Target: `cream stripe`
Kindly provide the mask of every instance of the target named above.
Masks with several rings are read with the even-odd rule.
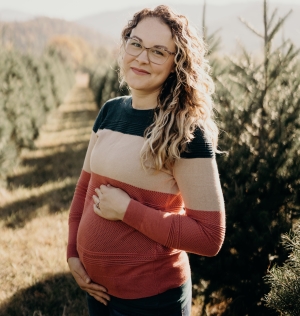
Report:
[[[98,137],[93,148],[90,161],[91,171],[102,176],[108,177],[131,185],[142,189],[171,194],[179,194],[178,187],[173,176],[170,172],[165,172],[161,171],[150,174],[145,172],[142,168],[140,161],[140,153],[144,140],[142,137],[120,133],[115,131],[104,129],[97,132]]]
[[[97,140],[97,136],[95,132],[93,130],[90,137],[90,139],[88,147],[84,161],[83,168],[83,170],[89,173],[91,173],[90,164],[90,156],[94,146]]]
[[[217,166],[216,162],[214,158],[195,158],[193,159],[181,159],[176,162],[174,169],[174,175],[181,193],[186,207],[193,210],[214,211],[224,211],[224,202],[219,177]]]

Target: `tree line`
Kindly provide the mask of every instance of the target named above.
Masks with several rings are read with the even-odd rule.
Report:
[[[3,186],[7,176],[12,169],[18,162],[20,154],[22,148],[32,148],[34,144],[34,140],[38,137],[40,128],[45,121],[48,113],[59,105],[62,101],[67,92],[73,84],[73,70],[65,63],[61,59],[54,51],[46,50],[43,54],[38,57],[34,55],[27,54],[23,54],[16,50],[1,46],[0,51],[0,117],[1,121],[0,128],[0,180]]]

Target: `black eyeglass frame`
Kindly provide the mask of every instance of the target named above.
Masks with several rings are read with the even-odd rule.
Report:
[[[138,39],[128,36],[127,35],[124,39],[125,43],[124,48],[126,52],[127,53],[132,56],[137,57],[145,50],[147,51],[147,54],[149,61],[155,64],[161,65],[165,63],[171,55],[176,55],[176,52],[172,52],[163,47],[157,46],[148,47],[148,48],[143,45]],[[158,48],[161,49],[165,51],[169,54],[166,60],[161,64],[156,63],[150,60],[148,53],[148,49]],[[131,40],[136,40],[142,47],[142,51],[137,55],[133,55],[127,52],[126,49],[126,44],[127,40]]]

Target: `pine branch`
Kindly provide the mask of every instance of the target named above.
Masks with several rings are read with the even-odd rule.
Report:
[[[294,51],[294,46],[292,43],[287,53],[283,58],[284,59],[279,60],[277,64],[274,65],[273,69],[274,70],[270,72],[270,81],[269,81],[267,89],[269,89],[274,83],[281,74],[281,70],[284,69],[286,69],[293,60],[299,55],[300,51],[300,49],[296,49],[298,50]]]
[[[268,31],[271,26],[273,22],[275,16],[278,10],[278,8],[276,8],[273,13],[268,23],[268,27],[267,25]]]
[[[252,91],[247,84],[247,82],[242,82],[237,78],[233,76],[229,76],[229,79],[235,84],[240,87],[243,91],[248,93],[252,93]]]
[[[231,92],[230,89],[222,79],[222,77],[220,76],[216,76],[215,79],[215,81],[219,83],[224,90],[225,90],[228,95],[229,97],[230,95],[231,100],[234,100],[234,96]]]
[[[251,63],[251,57],[248,53],[245,47],[241,41],[238,41],[238,44],[241,49],[242,49],[243,55],[246,59],[249,66]]]
[[[294,10],[290,10],[283,18],[281,18],[277,24],[268,36],[269,41],[271,41],[281,27],[285,21],[293,11]]]
[[[260,37],[262,38],[264,37],[262,33],[261,33],[257,30],[248,22],[241,17],[238,17],[240,21],[254,33]]]

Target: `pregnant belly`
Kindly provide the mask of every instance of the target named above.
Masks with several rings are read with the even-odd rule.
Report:
[[[146,275],[153,274],[153,263],[157,258],[156,248],[157,243],[121,221],[110,221],[102,218],[95,214],[92,207],[86,207],[83,213],[80,223],[77,236],[77,249],[81,260],[88,274],[95,283],[101,284],[111,290],[116,287],[120,286],[120,280],[125,277],[133,273],[141,277]]]
[[[156,243],[152,240],[136,230],[121,221],[110,221],[102,218],[93,212],[93,203],[87,203],[81,219],[78,231],[77,240],[78,247],[83,251],[100,255],[106,255],[127,254],[136,255],[141,254],[149,256],[155,255]]]
[[[120,297],[129,298],[137,298],[157,294],[157,284],[167,275],[172,275],[172,284],[167,284],[169,288],[176,287],[183,283],[189,272],[189,268],[187,255],[183,252],[160,245],[131,227],[121,221],[109,221],[100,217],[93,212],[93,204],[86,205],[80,223],[77,238],[77,247],[80,259],[93,282],[100,284],[107,288],[110,294]]]

